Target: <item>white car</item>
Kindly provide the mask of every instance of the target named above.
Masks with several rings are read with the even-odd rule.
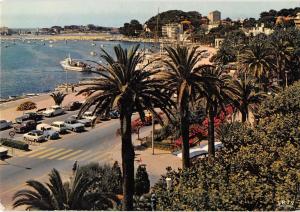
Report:
[[[10,121],[4,120],[0,120],[0,130],[6,129],[12,126],[12,122]]]
[[[64,113],[64,111],[60,106],[56,105],[54,106],[53,106],[45,111],[43,111],[43,115],[47,117],[50,117],[59,115]]]
[[[39,130],[33,130],[25,134],[24,135],[23,137],[24,141],[30,141],[39,142],[44,141],[46,140],[46,136],[45,136],[43,131]]]
[[[89,119],[93,121],[98,117],[92,114],[94,113],[87,111],[89,112],[85,112],[82,116],[82,118]]]
[[[53,122],[51,125],[51,128],[56,131],[58,131],[61,135],[61,133],[65,133],[67,132],[67,128],[64,122],[60,121],[55,121],[57,122]]]

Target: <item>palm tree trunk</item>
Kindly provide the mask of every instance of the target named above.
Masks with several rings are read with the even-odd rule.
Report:
[[[123,183],[123,202],[122,209],[126,211],[131,211],[133,210],[133,206],[134,184],[134,150],[132,142],[131,131],[131,112],[127,111],[123,111],[121,110],[120,118],[121,126],[122,148],[121,152],[122,154],[122,161]]]
[[[215,114],[213,106],[211,106],[210,110],[209,108],[208,121],[208,156],[210,157],[214,157],[215,155],[215,149],[214,142],[215,144],[214,125],[214,120]]]
[[[189,116],[188,103],[188,99],[187,95],[185,95],[182,100],[182,102],[180,110],[180,123],[182,139],[182,165],[183,169],[191,167],[190,166],[189,147]]]

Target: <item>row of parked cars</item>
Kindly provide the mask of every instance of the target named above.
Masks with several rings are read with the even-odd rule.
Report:
[[[25,133],[23,137],[25,141],[29,141],[40,142],[49,139],[59,139],[60,135],[66,133],[67,131],[80,132],[84,131],[86,127],[92,126],[92,122],[97,122],[96,118],[103,121],[108,120],[111,118],[119,118],[119,114],[117,110],[111,111],[108,116],[103,116],[99,117],[95,116],[92,112],[86,112],[80,117],[73,115],[63,121],[55,121],[50,124],[40,123],[44,117],[51,117],[60,115],[65,113],[65,110],[78,110],[82,104],[78,102],[72,102],[67,107],[63,108],[59,106],[53,106],[49,109],[39,110],[36,112],[26,112],[23,116],[15,118],[14,132],[19,133]],[[12,122],[6,121],[6,125],[2,127],[5,128],[12,126]],[[1,120],[1,122],[6,120]]]

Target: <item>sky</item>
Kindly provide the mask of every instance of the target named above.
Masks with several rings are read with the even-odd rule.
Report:
[[[56,25],[64,26],[65,25],[82,25],[93,24],[101,26],[106,26],[119,27],[132,19],[136,19],[143,23],[151,17],[157,14],[158,10],[161,12],[173,9],[188,11],[197,11],[203,15],[207,15],[209,11],[220,10],[222,18],[229,17],[233,19],[252,17],[258,18],[260,12],[272,9],[279,10],[283,8],[289,8],[300,7],[300,0],[259,0],[170,0],[0,0],[0,26],[6,26],[10,28],[23,28],[50,27]]]

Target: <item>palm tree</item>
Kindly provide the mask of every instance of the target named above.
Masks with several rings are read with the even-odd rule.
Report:
[[[170,108],[175,105],[170,99],[163,84],[163,81],[154,77],[160,71],[154,70],[146,70],[149,64],[142,67],[140,64],[143,59],[142,54],[138,52],[139,44],[128,51],[119,45],[114,47],[115,59],[104,50],[102,49],[103,54],[101,56],[108,64],[104,66],[100,64],[98,70],[94,72],[103,77],[100,79],[96,79],[85,85],[89,86],[81,91],[77,94],[88,93],[88,97],[79,114],[80,115],[94,105],[93,113],[99,115],[106,113],[111,109],[118,105],[120,113],[121,136],[122,146],[121,150],[122,158],[123,186],[123,210],[133,210],[134,178],[134,158],[135,154],[132,142],[131,131],[131,118],[134,111],[138,112],[144,122],[145,115],[144,110],[149,110],[159,119],[159,115],[155,112],[154,107],[159,108],[169,116],[171,112]]]
[[[213,56],[212,59],[216,64],[225,65],[226,65],[231,62],[234,62],[236,59],[235,53],[234,52],[232,48],[231,50],[231,46],[227,45],[222,45],[218,51],[217,51],[216,55]]]
[[[244,66],[245,76],[247,71],[248,72],[254,76],[261,82],[262,78],[266,79],[267,75],[269,74],[272,69],[274,65],[273,61],[273,57],[271,53],[270,48],[268,48],[266,42],[264,42],[260,40],[254,40],[245,48],[241,55],[239,60],[242,64]]]
[[[205,70],[211,66],[205,65],[200,65],[198,64],[201,59],[201,55],[204,51],[197,51],[199,47],[194,47],[190,49],[184,46],[178,46],[175,48],[169,47],[165,48],[167,54],[167,58],[163,61],[166,66],[165,81],[166,85],[172,90],[172,93],[177,93],[177,101],[180,117],[180,124],[182,140],[182,167],[187,168],[190,166],[189,155],[189,103],[194,102],[196,94],[202,90],[202,85],[209,80],[213,80],[208,77],[204,77],[200,74]]]
[[[208,116],[208,153],[209,157],[215,157],[215,131],[214,120],[220,110],[224,110],[226,105],[231,103],[233,99],[234,88],[231,83],[231,77],[225,73],[222,67],[215,68],[211,67],[210,69],[206,69],[203,75],[209,77],[217,79],[204,84],[204,90],[199,94],[198,99],[204,99],[206,104],[206,109]]]
[[[61,92],[57,92],[59,93],[53,93],[49,95],[53,98],[53,99],[56,105],[61,105],[65,97],[66,96],[68,95]]]
[[[265,93],[257,91],[258,89],[254,80],[250,77],[245,77],[247,78],[234,80],[233,83],[234,90],[233,92],[235,96],[234,101],[234,105],[240,112],[242,116],[242,122],[246,122],[248,118],[249,114],[249,109],[251,112],[255,111],[255,107],[260,103],[264,96],[265,97],[266,97]]]
[[[14,200],[13,207],[15,208],[19,206],[27,206],[26,210],[46,210],[50,211],[57,210],[90,210],[94,209],[95,204],[99,204],[99,200],[111,202],[112,205],[112,199],[109,199],[110,194],[91,193],[87,193],[88,188],[94,183],[96,179],[91,179],[85,178],[83,174],[76,173],[71,183],[63,183],[59,172],[54,168],[49,175],[49,182],[45,185],[38,181],[34,180],[29,180],[25,183],[32,188],[30,189],[24,189],[17,192],[16,193],[13,198]]]

